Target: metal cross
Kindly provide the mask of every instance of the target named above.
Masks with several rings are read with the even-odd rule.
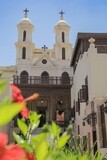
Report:
[[[28,17],[28,13],[29,11],[26,7],[26,9],[22,11],[26,12],[24,13],[24,17],[27,18]]]
[[[65,14],[62,10],[59,12],[60,16],[61,14],[60,19],[63,20],[63,15]]]
[[[42,48],[45,52],[46,49],[48,49],[48,46],[47,48],[45,44]]]

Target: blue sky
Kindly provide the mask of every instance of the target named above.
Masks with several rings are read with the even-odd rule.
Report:
[[[45,43],[48,48],[52,48],[53,47],[54,39],[54,34],[53,30],[55,26],[59,19],[59,13],[62,9],[65,13],[64,18],[69,24],[71,26],[70,41],[73,45],[74,47],[76,37],[78,32],[107,32],[107,0],[0,0],[0,54],[0,66],[2,66],[15,65],[16,61],[16,53],[15,42],[17,42],[18,35],[17,30],[17,25],[23,17],[23,9],[28,8],[30,12],[29,13],[29,17],[35,27],[35,31],[33,34],[33,43],[34,41],[36,47],[41,48]]]

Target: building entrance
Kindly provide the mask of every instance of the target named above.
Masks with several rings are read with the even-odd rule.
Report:
[[[46,122],[46,110],[41,108],[38,109],[38,114],[41,114],[39,127],[43,127],[43,126]]]

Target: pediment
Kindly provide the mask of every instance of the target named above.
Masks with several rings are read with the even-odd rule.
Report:
[[[44,66],[42,65],[51,66],[56,66],[56,64],[53,59],[52,59],[47,55],[45,54],[43,55],[38,59],[33,60],[33,63],[31,63],[35,66]]]

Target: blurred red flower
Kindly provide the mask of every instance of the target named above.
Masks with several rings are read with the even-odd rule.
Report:
[[[0,133],[0,160],[22,160],[20,159],[27,160],[35,160],[35,158],[33,154],[34,153],[28,153],[22,148],[18,145],[17,144],[7,145],[6,145],[8,141],[8,138],[6,134],[2,133]]]
[[[12,89],[12,95],[11,95],[13,103],[14,102],[18,102],[18,103],[22,102],[26,101],[25,102],[36,99],[40,96],[39,95],[38,93],[35,93],[29,97],[25,99],[24,98],[22,94],[20,89],[16,86],[13,84],[10,85]],[[23,118],[28,119],[29,117],[29,111],[26,106],[24,106],[21,112],[20,112]]]

